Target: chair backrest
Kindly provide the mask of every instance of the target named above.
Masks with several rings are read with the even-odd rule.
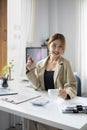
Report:
[[[78,75],[75,75],[75,78],[77,82],[77,96],[81,96],[81,80]]]

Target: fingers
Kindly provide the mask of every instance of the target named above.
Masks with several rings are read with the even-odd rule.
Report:
[[[64,89],[59,89],[59,94],[62,94],[66,91]]]
[[[61,98],[66,99],[67,97],[67,95],[66,90],[62,89],[59,89],[59,95]]]
[[[27,62],[26,66],[28,70],[30,70],[34,68],[34,59],[29,56]]]
[[[30,55],[28,58],[29,63],[30,62],[34,62],[34,60]]]

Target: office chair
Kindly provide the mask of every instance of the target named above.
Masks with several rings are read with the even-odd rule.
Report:
[[[81,96],[81,80],[78,75],[75,75],[75,78],[77,82],[77,96]]]

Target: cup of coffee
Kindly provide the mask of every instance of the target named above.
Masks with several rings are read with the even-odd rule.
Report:
[[[50,98],[57,98],[59,94],[59,90],[57,89],[48,89],[48,94]]]

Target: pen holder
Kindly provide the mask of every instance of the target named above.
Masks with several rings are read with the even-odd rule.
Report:
[[[7,86],[8,88],[8,81],[7,83],[8,79],[9,78],[4,78],[6,77],[2,78],[2,87],[6,88]]]

